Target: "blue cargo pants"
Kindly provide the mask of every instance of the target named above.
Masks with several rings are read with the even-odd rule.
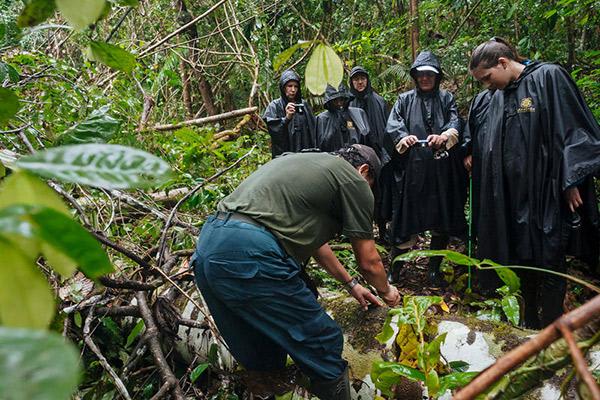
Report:
[[[339,325],[328,316],[299,275],[300,267],[297,262],[286,254],[273,234],[263,227],[231,218],[231,214],[220,212],[209,218],[202,229],[192,261],[196,282],[220,332],[234,357],[248,370],[267,371],[284,368],[288,354],[309,378],[319,380],[330,380],[340,377],[348,364],[342,359],[343,337]]]

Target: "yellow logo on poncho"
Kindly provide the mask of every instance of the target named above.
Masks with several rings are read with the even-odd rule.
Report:
[[[533,99],[530,97],[526,97],[522,99],[520,103],[520,107],[518,108],[517,112],[521,113],[530,112],[535,112],[535,108],[533,105]]]

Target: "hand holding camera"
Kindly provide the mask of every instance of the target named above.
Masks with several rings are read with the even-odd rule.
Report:
[[[303,103],[294,103],[290,102],[289,104],[288,102],[285,109],[286,113],[286,119],[291,120],[296,113],[300,114],[304,114],[305,110],[305,107]]]

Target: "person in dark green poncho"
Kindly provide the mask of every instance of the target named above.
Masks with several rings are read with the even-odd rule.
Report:
[[[350,294],[366,309],[369,304],[382,305],[377,297],[351,277],[326,243],[340,233],[350,240],[363,276],[376,290],[385,303],[394,307],[400,300],[397,289],[387,282],[384,268],[372,238],[373,195],[370,188],[379,173],[381,165],[374,151],[366,146],[354,145],[339,151],[335,155],[324,153],[307,153],[285,154],[263,165],[218,205],[218,212],[207,220],[201,232],[191,264],[194,268],[196,282],[215,321],[232,354],[247,370],[270,371],[283,368],[288,354],[311,380],[311,392],[323,400],[350,399],[347,363],[342,357],[343,337],[340,328],[323,309],[301,276],[301,264],[312,257],[348,290]]]

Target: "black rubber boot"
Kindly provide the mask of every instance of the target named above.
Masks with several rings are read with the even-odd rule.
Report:
[[[399,283],[401,274],[404,267],[405,262],[399,260],[394,262],[395,258],[407,252],[409,249],[400,249],[396,247],[392,247],[390,254],[390,258],[388,276],[388,282],[393,284],[394,283]]]
[[[350,391],[349,372],[347,367],[342,374],[338,378],[331,380],[313,380],[311,383],[311,393],[322,400],[351,400]]]
[[[437,256],[435,257],[430,257],[428,268],[428,276],[430,284],[434,287],[439,287],[444,288],[448,286],[448,283],[444,280],[440,271],[440,267],[443,257],[441,256]],[[445,250],[449,242],[449,235],[432,235],[430,247],[431,250]]]

